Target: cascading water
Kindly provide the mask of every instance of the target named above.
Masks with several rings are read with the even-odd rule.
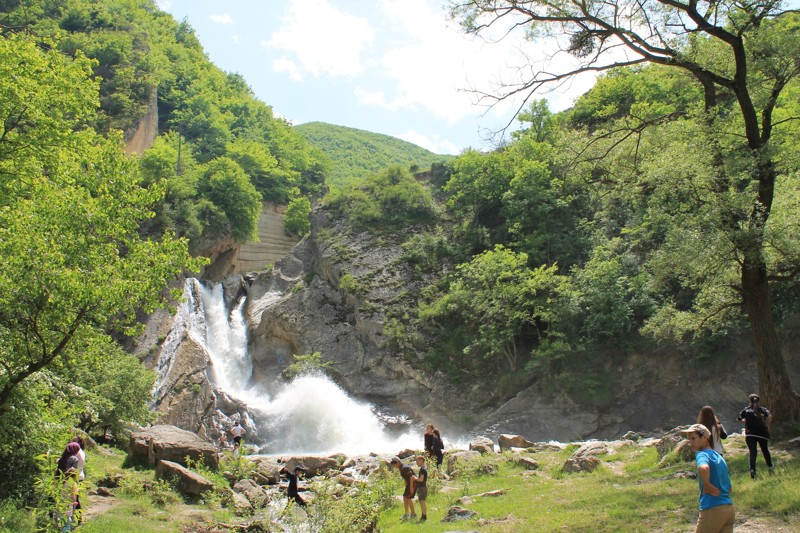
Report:
[[[216,388],[245,403],[258,429],[258,441],[264,453],[344,453],[348,454],[393,453],[405,448],[419,448],[422,439],[419,432],[410,432],[397,436],[390,435],[373,406],[350,398],[339,386],[323,375],[302,375],[288,383],[282,383],[274,388],[274,395],[270,395],[263,384],[254,382],[252,360],[248,352],[247,325],[243,311],[246,297],[235,303],[230,313],[226,308],[222,285],[205,286],[196,279],[189,279],[184,292],[184,298],[175,320],[184,324],[193,340],[207,351],[212,364],[211,379]],[[281,292],[275,291],[262,298],[268,308],[278,302],[282,296]],[[159,361],[159,373],[172,364],[165,361]],[[176,340],[169,337],[165,341],[165,347]],[[161,382],[156,389],[165,385]]]

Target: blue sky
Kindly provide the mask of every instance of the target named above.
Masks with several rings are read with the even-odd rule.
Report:
[[[464,148],[490,149],[497,140],[489,135],[511,122],[518,102],[505,101],[491,108],[479,101],[474,89],[490,92],[497,83],[510,81],[531,58],[547,59],[547,52],[542,45],[506,39],[492,44],[463,34],[448,18],[443,0],[157,0],[159,7],[179,20],[186,18],[194,28],[210,60],[223,70],[243,74],[256,96],[294,124],[319,121],[391,135],[416,144],[437,153],[460,153]],[[559,91],[545,94],[553,111],[567,108],[593,81],[586,77]]]

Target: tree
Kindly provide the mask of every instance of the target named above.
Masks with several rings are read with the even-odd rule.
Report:
[[[286,210],[284,218],[284,229],[290,233],[301,236],[305,236],[310,230],[311,201],[306,197],[302,196],[292,199],[289,203]]]
[[[23,38],[0,39],[0,72],[11,72],[12,83],[0,83],[0,108],[4,113],[4,135],[0,136],[0,174],[3,186],[0,195],[0,321],[0,412],[6,409],[16,389],[26,380],[68,355],[72,345],[106,331],[132,333],[136,327],[136,311],[150,312],[162,302],[162,293],[170,281],[185,269],[199,269],[200,262],[190,258],[186,241],[165,234],[149,240],[138,233],[140,223],[152,217],[152,206],[163,196],[163,189],[144,186],[135,161],[126,158],[119,134],[107,139],[89,129],[76,131],[75,110],[90,109],[97,101],[97,88],[84,92],[88,85],[79,81],[89,78],[84,61],[70,62],[55,50],[44,51]],[[57,85],[49,87],[40,76],[52,77]],[[56,102],[69,101],[70,107],[60,108]],[[63,85],[62,80],[75,80],[74,86]]]
[[[422,323],[426,323],[446,336],[455,333],[462,348],[462,354],[453,354],[462,369],[473,368],[482,372],[514,374],[528,358],[530,342],[538,342],[543,336],[549,322],[554,318],[552,301],[567,290],[564,278],[556,274],[557,266],[544,266],[534,269],[527,268],[528,256],[523,253],[515,253],[498,244],[494,249],[475,256],[470,262],[458,265],[454,279],[446,293],[429,304],[420,304],[419,316]],[[466,331],[448,327],[452,322],[469,325]]]
[[[692,76],[703,92],[703,108],[697,118],[704,125],[705,144],[711,148],[708,163],[713,176],[706,194],[719,205],[714,227],[725,235],[734,248],[729,260],[739,272],[731,290],[747,315],[757,352],[757,365],[761,398],[774,409],[775,419],[786,423],[800,418],[800,397],[792,390],[774,322],[770,283],[794,277],[800,270],[796,264],[767,263],[767,235],[779,173],[796,171],[796,158],[786,160],[776,155],[782,141],[799,118],[782,112],[784,93],[795,84],[800,68],[800,36],[797,11],[785,8],[781,0],[763,2],[651,0],[623,0],[616,2],[574,0],[498,1],[451,1],[451,13],[469,33],[484,34],[504,25],[508,32],[525,31],[529,37],[549,33],[555,36],[561,53],[568,53],[578,60],[555,72],[532,69],[532,74],[517,84],[502,87],[487,97],[499,100],[517,94],[529,99],[542,86],[567,80],[578,74],[651,63],[682,70]],[[625,138],[635,137],[647,126],[681,118],[680,112],[648,117],[619,134]]]

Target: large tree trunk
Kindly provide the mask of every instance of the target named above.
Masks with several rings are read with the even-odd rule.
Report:
[[[773,318],[770,293],[766,275],[766,267],[761,259],[746,258],[742,270],[743,301],[747,313],[756,347],[758,380],[762,405],[769,408],[777,425],[785,426],[797,420],[800,415],[800,397],[793,392],[778,338]]]

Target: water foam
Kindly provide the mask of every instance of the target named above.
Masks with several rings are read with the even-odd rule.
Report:
[[[353,399],[339,386],[323,374],[306,374],[279,386],[273,398],[252,380],[253,371],[252,360],[248,351],[247,326],[244,313],[245,297],[235,303],[231,312],[226,309],[222,284],[207,286],[194,279],[189,279],[184,292],[184,301],[178,314],[193,340],[206,350],[212,363],[211,380],[215,387],[246,403],[258,431],[258,438],[263,452],[272,454],[291,453],[307,453],[324,454],[337,452],[346,454],[395,453],[404,448],[420,448],[422,437],[419,431],[398,434],[387,431],[374,405]],[[276,304],[283,295],[279,291],[266,296],[267,306]],[[172,365],[164,361],[164,367]]]

